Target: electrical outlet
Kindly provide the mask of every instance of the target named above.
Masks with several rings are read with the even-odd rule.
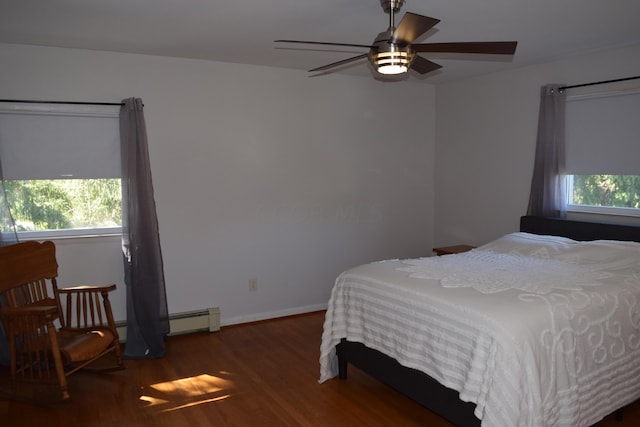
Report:
[[[249,280],[249,285],[248,283],[249,288],[249,292],[250,290],[252,292],[257,291],[257,280],[256,278],[252,278],[250,279]]]

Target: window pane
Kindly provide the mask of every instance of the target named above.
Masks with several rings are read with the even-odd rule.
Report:
[[[11,180],[5,181],[7,197],[18,231],[37,231],[88,228],[121,227],[121,188],[120,179],[57,179],[55,180]]]
[[[630,208],[640,209],[640,176],[634,175],[573,175],[573,188],[571,192],[573,197],[572,204],[577,205]]]

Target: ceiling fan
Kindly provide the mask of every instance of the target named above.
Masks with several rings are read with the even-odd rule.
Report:
[[[309,70],[309,72],[323,71],[353,62],[367,57],[376,71],[381,74],[391,75],[407,73],[411,69],[421,74],[425,74],[441,68],[442,66],[416,54],[418,53],[464,53],[502,55],[514,55],[518,43],[514,41],[500,42],[463,42],[441,43],[412,43],[418,38],[437,24],[440,20],[408,12],[407,11],[396,28],[395,23],[395,15],[404,4],[404,0],[379,0],[384,11],[389,14],[389,28],[377,36],[371,45],[293,40],[274,40],[278,43],[294,43],[339,46],[368,48],[369,52]]]

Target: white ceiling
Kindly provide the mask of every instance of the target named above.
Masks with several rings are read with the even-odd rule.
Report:
[[[291,39],[362,44],[370,44],[378,33],[387,29],[389,18],[383,11],[378,0],[28,0],[0,0],[0,42],[65,47],[201,59],[306,70],[365,53],[366,49],[276,44],[275,39]],[[407,11],[439,19],[440,23],[418,42],[497,41],[519,41],[516,54],[512,57],[446,55],[442,54],[422,55],[443,65],[442,69],[424,76],[411,72],[410,78],[435,84],[508,68],[544,62],[601,49],[640,43],[640,0],[407,0],[396,21]],[[335,72],[367,76],[374,74],[365,59]]]

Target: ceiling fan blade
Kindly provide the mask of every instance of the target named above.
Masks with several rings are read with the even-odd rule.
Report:
[[[512,55],[515,53],[517,42],[513,41],[506,42],[463,42],[441,43],[412,44],[412,47],[415,52],[427,52],[450,53],[464,53],[487,54]]]
[[[441,20],[416,14],[407,11],[394,31],[392,38],[392,42],[400,44],[410,44],[419,37],[438,23]]]
[[[442,67],[442,66],[429,60],[422,57],[416,55],[412,64],[410,68],[421,74],[425,74],[438,69]]]
[[[329,64],[313,69],[309,70],[309,72],[313,72],[320,71],[332,68],[352,62],[360,59],[367,58],[369,54],[370,53],[366,53],[360,55],[343,60],[339,61]]]
[[[310,41],[288,40],[276,40],[273,42],[280,43],[294,43],[303,44],[326,45],[339,46],[354,47],[358,47],[370,49],[373,46],[369,45],[355,44],[342,43],[324,42]]]

